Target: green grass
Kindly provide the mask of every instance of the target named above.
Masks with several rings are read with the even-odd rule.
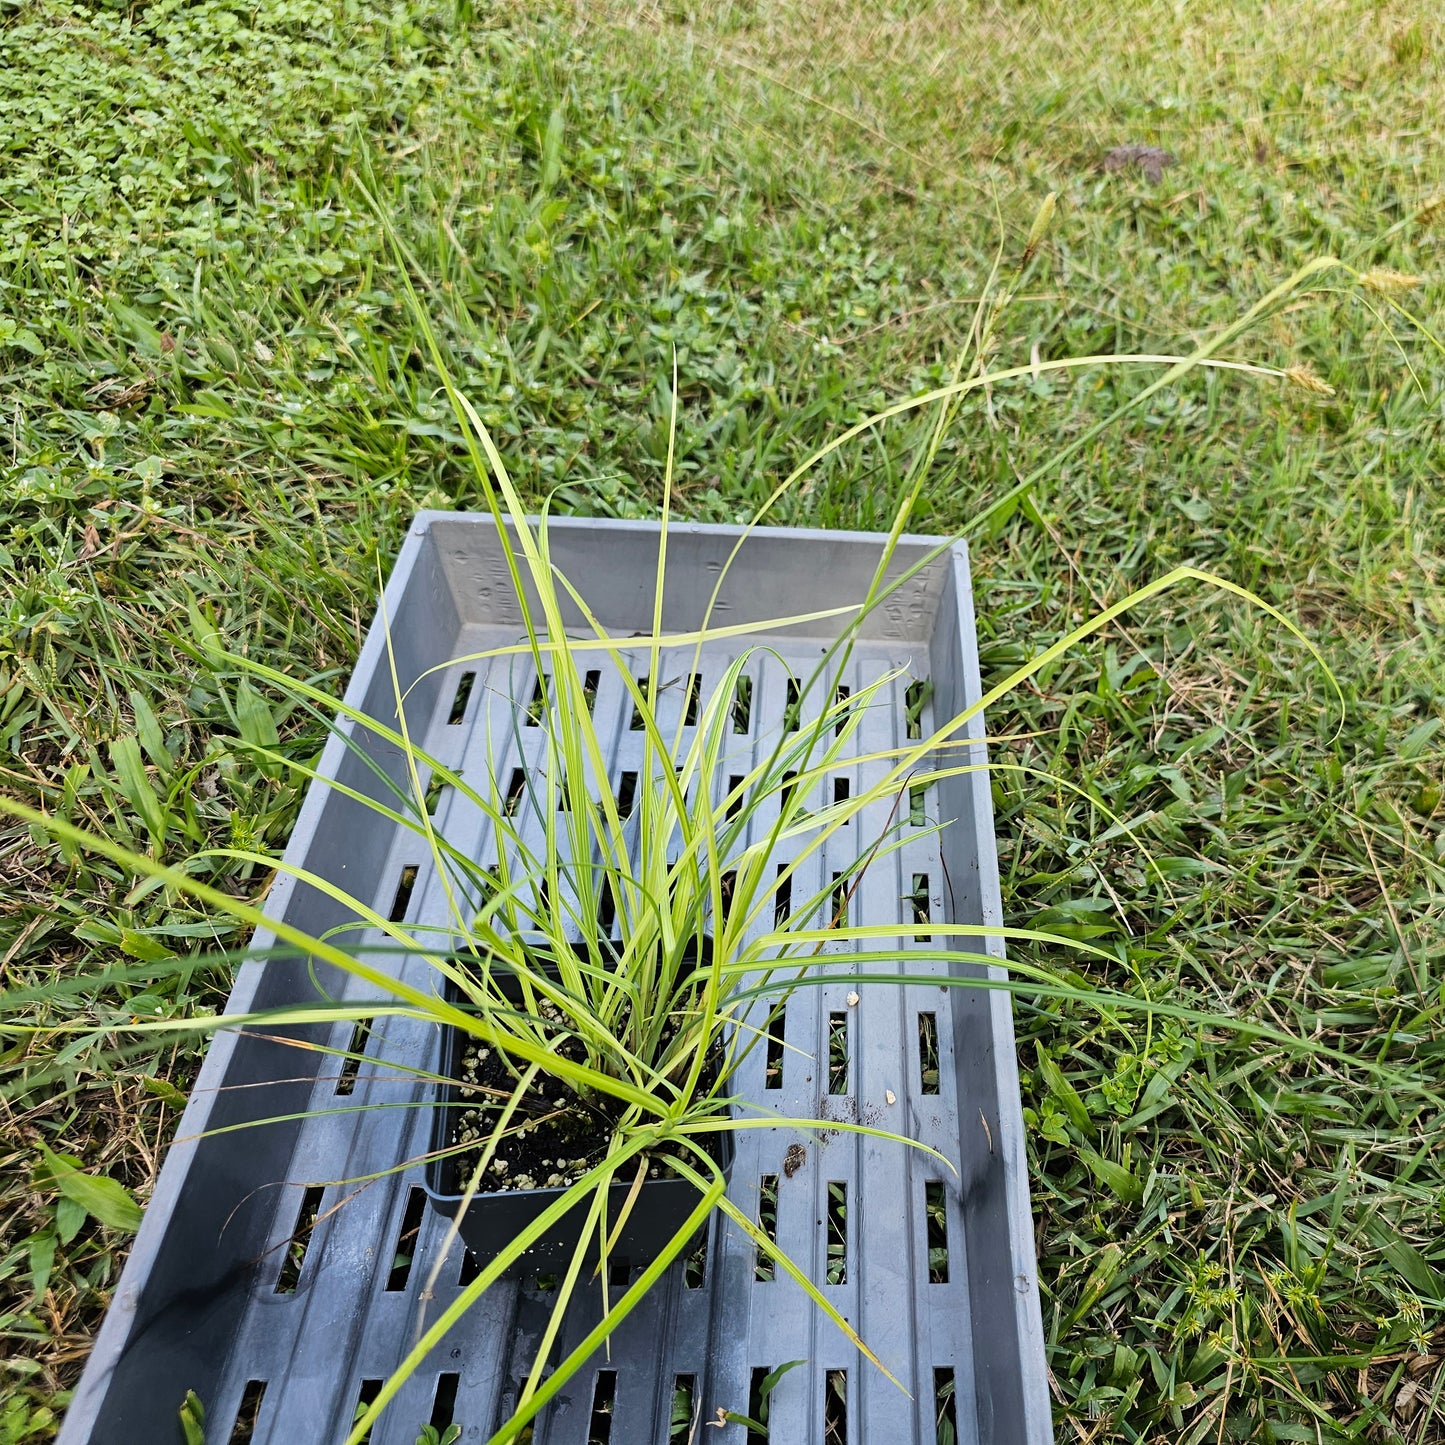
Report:
[[[1044,193],[1060,194],[1050,240],[1005,318],[996,362],[1096,351],[1179,351],[1220,329],[1299,264],[1322,253],[1426,278],[1401,299],[1430,325],[1440,321],[1445,175],[1432,132],[1445,100],[1445,28],[1406,3],[1209,4],[668,4],[601,11],[401,3],[88,6],[20,2],[0,10],[0,353],[5,486],[0,497],[0,787],[170,860],[217,841],[280,850],[299,792],[236,745],[272,737],[299,759],[321,745],[314,720],[195,659],[198,633],[339,690],[369,619],[378,578],[415,507],[478,501],[356,176],[367,176],[428,268],[442,343],[522,483],[573,511],[656,514],[675,347],[682,408],[676,502],[700,520],[743,519],[789,465],[864,412],[947,376],[998,246],[1014,261]],[[1102,812],[1071,793],[1000,774],[999,836],[1009,922],[1044,921],[1115,948],[1119,967],[1089,982],[1307,1033],[1433,1083],[1444,1074],[1445,515],[1439,418],[1445,359],[1367,289],[1335,288],[1284,308],[1230,354],[1317,373],[1335,397],[1215,375],[1192,378],[1084,449],[973,542],[986,667],[998,672],[1179,561],[1214,569],[1292,612],[1321,649],[1347,697],[1342,729],[1322,672],[1282,628],[1218,598],[1179,592],[1046,672],[992,727],[1007,757],[1062,774],[1130,823],[1167,876],[1167,891]],[[1017,1007],[1045,1310],[1061,1441],[1445,1440],[1445,1120],[1420,1100],[1259,1042],[1056,1002]],[[144,1198],[192,1062],[182,1050],[108,1063],[68,1041],[63,1090],[0,1105],[0,1332],[7,1360],[0,1442],[49,1439],[127,1243],[123,1200],[83,1192],[42,1145]],[[82,971],[241,944],[225,925],[21,826],[0,827],[4,986],[48,988],[32,1018],[95,1025],[219,1004],[226,970],[209,964],[160,989],[64,990]],[[1128,371],[1026,382],[965,410],[942,452],[922,526],[958,527],[1143,383]],[[919,431],[900,425],[835,456],[778,520],[867,528],[885,522]],[[1160,145],[1178,158],[1159,184],[1096,166],[1123,143]],[[41,1041],[0,1056],[14,1082],[62,1046]],[[221,871],[213,882],[253,897],[266,879]]]

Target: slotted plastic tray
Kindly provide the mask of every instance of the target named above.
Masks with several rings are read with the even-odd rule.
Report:
[[[753,1218],[775,1189],[776,1236],[902,1382],[906,1394],[869,1366],[787,1277],[760,1278],[752,1242],[717,1217],[691,1274],[679,1264],[536,1421],[534,1445],[742,1445],[745,1427],[704,1428],[720,1408],[746,1412],[764,1373],[795,1358],[769,1398],[771,1440],[814,1445],[934,1445],[952,1427],[964,1445],[1046,1445],[1052,1438],[1009,996],[998,990],[938,987],[927,944],[897,942],[907,985],[803,987],[787,1002],[781,1051],[753,1050],[737,1090],[781,1115],[872,1121],[935,1146],[958,1166],[957,1178],[917,1150],[845,1132],[740,1131],[729,1193]],[[212,1044],[60,1436],[62,1445],[177,1445],[186,1390],[204,1401],[210,1444],[330,1445],[467,1278],[468,1258],[424,1200],[420,1165],[384,1172],[424,1154],[430,1123],[425,1090],[401,1070],[437,1066],[437,1028],[386,1020],[370,1036],[368,1062],[347,1078],[334,1058],[251,1032],[220,1034]],[[480,769],[536,681],[529,661],[453,662],[520,637],[520,614],[490,518],[423,512],[406,539],[384,599],[396,661],[412,733],[429,752],[465,773]],[[841,685],[859,689],[894,667],[908,671],[868,713],[860,753],[906,740],[911,679],[933,683],[922,725],[976,700],[979,687],[967,556],[955,545],[868,621]],[[516,1398],[549,1308],[545,1280],[496,1285],[407,1384],[371,1432],[371,1445],[415,1445],[423,1425],[457,1423],[467,1443],[487,1440]],[[994,924],[1000,916],[988,776],[981,771],[943,782],[922,800],[926,826],[866,871],[849,907],[865,922],[927,917]],[[387,912],[402,902],[408,922],[443,922],[442,902],[414,836],[320,783],[307,796],[287,857]],[[877,562],[877,536],[765,528],[750,536],[725,580],[717,620],[753,624],[858,602]],[[658,527],[640,523],[554,520],[552,556],[616,636],[650,629]],[[699,671],[703,698],[741,647],[753,644],[751,717],[724,772],[745,773],[782,728],[790,679],[809,675],[832,636],[823,623],[705,647]],[[731,528],[673,525],[663,605],[667,630],[693,629],[739,533]],[[265,1009],[350,986],[258,938],[231,997],[230,1010]],[[838,833],[793,884],[806,899],[887,828],[892,804],[884,802]],[[279,876],[267,912],[315,935],[351,921],[328,895]],[[347,700],[391,723],[396,705],[381,626],[367,636]],[[612,722],[614,782],[641,756],[624,687],[603,665],[594,716]],[[328,743],[321,770],[370,796],[382,791],[374,772],[338,735]],[[481,815],[443,789],[436,824],[459,847],[485,848]],[[346,725],[373,765],[402,781],[399,751]],[[597,1287],[569,1313],[564,1354],[599,1316]],[[500,763],[507,770],[534,764],[540,738],[520,730]],[[894,563],[900,572],[935,548],[932,539],[906,538]],[[688,647],[665,656],[668,680],[691,669]],[[858,764],[838,768],[832,787],[866,785]],[[346,1049],[351,1026],[308,1036]],[[390,966],[420,983],[416,962],[394,955]],[[663,704],[682,708],[686,686],[665,690]],[[997,939],[971,945],[1001,958]]]

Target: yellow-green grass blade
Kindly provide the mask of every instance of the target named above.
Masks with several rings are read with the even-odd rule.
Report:
[[[490,1261],[420,1337],[381,1388],[372,1404],[357,1420],[344,1445],[361,1445],[377,1417],[425,1358],[488,1289],[542,1237],[593,1190],[605,1190],[620,1165],[652,1145],[651,1136],[625,1142],[563,1192],[512,1238],[504,1250]]]
[[[1289,1049],[1339,1063],[1445,1107],[1445,1092],[1411,1080],[1404,1072],[1262,1022],[1108,990],[1083,988],[1057,982],[1057,974],[1022,962],[948,950],[932,950],[925,956],[930,960],[990,965],[1020,978],[931,973],[842,973],[818,975],[811,972],[785,985],[764,982],[741,989],[736,998],[765,997],[785,987],[793,989],[849,982],[858,986],[910,984],[1003,991],[1026,998],[1048,998],[1081,1003],[1098,1010],[1114,1010],[1168,1018],[1227,1031],[1245,1038],[1256,1037]],[[859,963],[897,963],[897,951],[864,951],[836,957]],[[1078,941],[1055,938],[1051,941],[1075,949]],[[895,926],[895,932],[906,932],[906,926]],[[1035,935],[1046,941],[1049,935]]]
[[[818,1308],[885,1377],[909,1398],[911,1394],[864,1341],[803,1270],[754,1222],[724,1196],[718,1202],[718,1206],[753,1242],[758,1249],[784,1270],[804,1291]]]

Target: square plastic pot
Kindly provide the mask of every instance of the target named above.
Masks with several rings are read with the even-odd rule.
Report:
[[[454,1121],[468,1106],[468,1094],[460,1079],[469,1036],[459,1028],[443,1027],[441,1073],[449,1082],[441,1086],[432,1124],[424,1187],[432,1208],[450,1221],[458,1221],[458,1233],[478,1267],[490,1263],[566,1191],[564,1187],[479,1191],[467,1198],[457,1156],[449,1150],[454,1141]],[[628,1165],[609,1188],[606,1209],[608,1239],[613,1241],[607,1257],[608,1274],[622,1276],[654,1262],[696,1209],[700,1199],[696,1186],[678,1177],[646,1178],[632,1200],[635,1165]],[[518,1279],[562,1272],[570,1263],[587,1221],[590,1196],[581,1199],[504,1272],[502,1278]],[[717,1134],[712,1151],[724,1174],[730,1170],[734,1152],[729,1133]],[[509,980],[499,990],[515,1008],[522,1005],[521,985]],[[586,1261],[588,1268],[599,1264],[601,1251],[594,1240]],[[448,999],[458,1003],[457,989],[448,986]]]

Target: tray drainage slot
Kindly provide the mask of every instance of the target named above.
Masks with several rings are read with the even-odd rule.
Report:
[[[448,725],[460,725],[464,719],[477,674],[473,671],[465,671],[459,679],[447,720]]]
[[[534,683],[533,693],[526,710],[526,726],[533,727],[539,726],[546,715],[548,704],[548,686],[551,678],[546,674],[539,674]]]
[[[585,674],[583,682],[583,692],[584,702],[589,716],[593,715],[601,677],[600,670],[589,670]]]
[[[386,1292],[399,1292],[406,1290],[418,1244],[420,1227],[425,1203],[425,1194],[420,1188],[412,1187],[408,1193],[408,1198],[393,1256],[393,1261],[385,1287]]]
[[[934,1394],[936,1429],[936,1445],[954,1445],[958,1438],[955,1399],[955,1376],[953,1368],[934,1368]]]
[[[428,816],[436,816],[441,798],[448,785],[440,774],[435,774],[429,780],[425,796],[425,809]]]
[[[926,1095],[937,1095],[939,1091],[939,1067],[937,1021],[934,1012],[919,1012],[918,1019],[918,1030],[921,1092]]]
[[[402,869],[389,913],[389,922],[400,922],[405,919],[416,883],[419,871],[419,864],[407,864]]]
[[[346,1056],[341,1059],[335,1092],[339,1096],[350,1096],[353,1092],[361,1061],[361,1057],[365,1052],[369,1035],[369,1025],[363,1021],[353,1026],[345,1051]]]
[[[907,738],[920,741],[923,735],[922,728],[924,708],[932,694],[932,683],[926,679],[911,683],[905,691],[905,717]]]
[[[625,819],[631,816],[635,801],[639,773],[635,771],[623,771],[620,776],[617,795],[617,806],[620,817]]]
[[[779,1006],[768,1019],[766,1036],[765,1088],[769,1090],[781,1089],[783,1081],[783,1059],[785,1043],[785,1009]]]
[[[783,732],[788,733],[798,730],[800,722],[802,691],[801,681],[795,677],[788,677],[786,687],[786,700],[783,715]]]
[[[266,1390],[266,1381],[253,1379],[247,1381],[228,1441],[228,1445],[249,1445],[253,1438]]]
[[[924,826],[927,822],[925,808],[927,785],[923,784],[912,784],[909,788],[909,823],[914,826]]]
[[[843,927],[849,920],[849,905],[850,889],[844,873],[834,872],[831,878],[829,927]]]
[[[690,1290],[700,1289],[705,1285],[709,1241],[707,1231],[705,1227],[700,1235],[698,1243],[688,1256],[684,1266],[684,1287]]]
[[[784,772],[782,776],[782,786],[780,794],[780,812],[785,818],[791,810],[796,790],[796,780],[799,773],[795,770]]]
[[[750,730],[753,690],[753,682],[751,677],[741,673],[736,679],[731,707],[732,729],[735,734],[747,734]]]
[[[514,768],[510,777],[504,804],[504,811],[507,816],[515,816],[521,803],[526,784],[526,776],[524,770],[520,768]]]
[[[777,1227],[778,1174],[764,1174],[759,1178],[759,1209],[758,1224],[763,1235],[770,1243],[776,1243]],[[759,1282],[773,1281],[775,1268],[772,1256],[759,1247],[756,1256],[754,1279]]]
[[[949,1256],[945,1188],[943,1182],[933,1181],[925,1184],[925,1205],[928,1271],[929,1282],[935,1284],[947,1283],[949,1279]]]
[[[823,1435],[824,1445],[845,1445],[848,1439],[847,1416],[847,1372],[843,1370],[827,1370],[825,1382]]]
[[[588,1435],[588,1445],[610,1445],[612,1437],[612,1427],[616,1388],[616,1372],[612,1370],[599,1370],[596,1377]]]
[[[679,1375],[675,1377],[668,1441],[668,1445],[687,1445],[694,1440],[694,1433],[696,1428],[695,1413],[696,1380],[694,1375]]]
[[[778,865],[778,879],[775,901],[775,926],[782,926],[790,918],[792,902],[792,877],[784,877],[791,865]]]
[[[741,809],[743,801],[743,788],[746,780],[745,775],[729,775],[725,813],[725,819],[730,821],[735,818]]]
[[[767,1441],[767,1397],[772,1391],[773,1380],[766,1379],[774,1372],[765,1366],[757,1366],[753,1371],[753,1381],[747,1393],[747,1416],[764,1427],[756,1432],[750,1425],[747,1434],[747,1445],[752,1445],[758,1441]]]
[[[827,1188],[828,1193],[827,1214],[827,1257],[826,1282],[830,1285],[842,1285],[847,1283],[847,1234],[848,1188],[846,1181],[829,1181]]]
[[[916,925],[931,922],[929,887],[929,875],[925,873],[914,873],[912,877],[912,891],[906,899],[910,907],[912,922]],[[912,939],[918,943],[931,943],[931,934],[923,932],[915,932]]]
[[[463,1248],[461,1252],[461,1259],[458,1272],[457,1283],[458,1288],[464,1288],[476,1280],[481,1271],[481,1267],[477,1262],[470,1250]]]
[[[317,1185],[305,1188],[292,1233],[286,1244],[282,1267],[274,1289],[275,1294],[287,1295],[295,1293],[310,1244],[325,1188]]]
[[[429,1423],[439,1435],[444,1433],[448,1427],[455,1423],[455,1409],[460,1377],[456,1372],[441,1373],[437,1381]]]
[[[847,777],[834,777],[833,782],[833,801],[836,806],[846,802],[850,795],[850,783]],[[844,818],[843,823],[844,827],[851,823],[851,818]]]
[[[702,680],[700,674],[692,673],[689,678],[684,704],[684,713],[683,722],[685,726],[696,726],[698,719]]]
[[[839,683],[835,692],[835,703],[839,710],[840,714],[834,728],[835,736],[841,735],[847,723],[847,716],[846,705],[852,694],[851,687]]]
[[[373,1404],[379,1395],[384,1382],[380,1379],[363,1379],[360,1385],[353,1420],[359,1419],[363,1412]],[[360,1438],[358,1445],[367,1445],[371,1438],[371,1431],[369,1428],[365,1435]]]
[[[843,1095],[849,1092],[849,1061],[848,1018],[847,1013],[842,1011],[829,1013],[828,1049],[829,1057],[828,1094],[833,1095]]]

